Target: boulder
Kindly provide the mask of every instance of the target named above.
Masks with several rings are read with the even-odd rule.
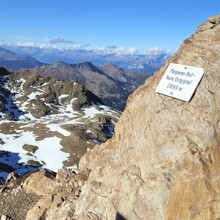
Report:
[[[23,187],[27,193],[32,193],[36,195],[41,196],[47,195],[52,193],[55,187],[59,185],[58,184],[54,179],[55,175],[53,172],[45,170],[41,170],[41,171],[34,173],[33,173],[24,181],[23,186]]]

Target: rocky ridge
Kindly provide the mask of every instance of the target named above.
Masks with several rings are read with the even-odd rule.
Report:
[[[118,119],[119,113],[106,106],[104,106],[99,98],[76,82],[74,81],[64,83],[53,78],[48,77],[44,78],[32,71],[21,71],[17,73],[9,73],[5,68],[0,68],[0,139],[1,143],[0,150],[0,158],[1,166],[0,177],[5,179],[8,173],[14,171],[22,175],[29,170],[43,168],[47,168],[56,172],[59,168],[66,167],[73,167],[79,160],[82,155],[93,148],[95,144],[105,142],[114,132],[114,125]]]
[[[208,219],[215,220],[220,218],[220,191],[219,185],[220,175],[219,171],[220,163],[219,151],[220,141],[220,76],[219,72],[220,58],[220,15],[210,18],[200,27],[196,33],[186,40],[175,55],[166,64],[162,69],[149,79],[130,96],[127,106],[116,126],[116,131],[114,137],[101,145],[97,146],[80,160],[79,167],[80,172],[76,175],[63,170],[58,173],[55,180],[51,177],[47,177],[41,172],[35,173],[23,180],[21,190],[41,196],[38,202],[27,211],[26,219],[78,219],[83,220],[90,219],[97,220],[103,219],[114,220],[118,215],[123,219],[133,220],[146,219],[154,220],[163,219]],[[204,68],[204,75],[190,103],[155,93],[155,90],[166,69],[171,62]],[[45,181],[55,181],[47,195],[38,192],[39,187],[50,184],[41,184],[37,186],[33,184],[37,175],[39,180],[44,176]],[[67,186],[69,181],[76,181],[75,184],[70,184],[71,193],[67,195],[64,191],[56,192],[60,188],[54,185]],[[0,214],[7,215],[7,212],[0,211]],[[9,185],[7,190],[11,189]]]
[[[105,104],[121,111],[124,110],[127,98],[137,87],[143,84],[147,77],[150,77],[147,74],[138,72],[126,71],[111,64],[107,64],[100,67],[96,67],[96,66],[89,62],[85,62],[74,64],[69,64],[62,62],[56,62],[52,64],[44,65],[35,69],[38,73],[44,76],[51,76],[66,82],[66,81],[75,80],[87,88],[92,92],[102,99]]]

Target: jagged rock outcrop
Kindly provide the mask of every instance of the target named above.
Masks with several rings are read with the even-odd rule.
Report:
[[[27,212],[26,219],[30,216],[34,219],[46,219],[115,220],[116,216],[121,219],[135,220],[139,219],[160,220],[210,219],[215,220],[220,218],[220,175],[219,171],[220,163],[220,74],[219,70],[220,64],[220,15],[208,19],[191,38],[187,39],[174,56],[164,67],[139,88],[135,92],[129,99],[125,110],[116,126],[116,132],[114,137],[101,145],[97,146],[80,160],[79,168],[80,173],[72,174],[67,171],[59,171],[55,185],[62,179],[61,192],[68,188],[74,193],[68,193],[63,196],[57,192],[59,186],[54,186],[53,196],[46,201],[47,196],[42,194],[36,204],[42,204],[43,211],[35,206]],[[204,68],[204,75],[193,97],[189,103],[159,94],[155,92],[156,87],[170,62]],[[31,177],[38,175],[42,175],[43,173],[36,173]],[[73,179],[75,182],[66,187]]]
[[[22,177],[18,178],[8,178],[5,185],[2,188],[0,185],[0,216],[5,216],[9,220],[22,220],[26,219],[28,220],[45,219],[45,218],[53,220],[56,219],[72,219],[74,211],[74,206],[73,204],[79,196],[82,186],[85,182],[87,178],[84,174],[74,174],[67,169],[63,169],[58,171],[57,175],[50,171],[46,170],[42,170],[37,172],[30,173]],[[10,174],[9,176],[14,176]]]

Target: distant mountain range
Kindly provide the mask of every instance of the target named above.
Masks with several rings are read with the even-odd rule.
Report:
[[[99,67],[96,66],[90,62],[83,62],[75,64],[71,64],[59,61],[51,64],[42,63],[31,57],[26,55],[20,55],[0,47],[0,66],[8,68],[11,70],[30,69],[34,69],[40,74],[44,76],[51,76],[63,81],[66,82],[73,80],[75,80],[87,88],[104,101],[104,103],[118,110],[123,111],[128,97],[137,87],[144,83],[144,82],[149,75],[145,73],[130,71],[132,70],[125,70],[116,66],[112,64],[106,64]],[[55,56],[57,54],[51,52],[51,56]],[[68,59],[68,55],[64,55],[64,59]],[[88,56],[91,54],[87,51]],[[45,51],[49,52],[47,49]]]
[[[63,81],[66,82],[73,80],[77,81],[103,100],[104,103],[119,110],[124,110],[127,99],[130,94],[139,86],[144,83],[147,77],[150,76],[144,73],[128,71],[111,64],[106,64],[100,67],[98,67],[89,62],[84,62],[76,64],[70,64],[62,62],[55,62],[55,63],[42,66],[34,69],[38,73],[43,76],[51,76]]]
[[[10,51],[1,47],[0,48],[0,66],[3,66],[10,69],[17,69],[32,68],[34,67],[43,65],[45,63],[42,63],[33,58],[33,57],[25,55],[20,55]]]
[[[131,70],[145,72],[151,74],[160,69],[164,64],[168,58],[172,56],[172,53],[165,52],[144,54],[127,54],[110,52],[106,53],[94,50],[82,49],[60,49],[52,47],[29,46],[7,45],[3,45],[1,46],[15,53],[22,55],[26,55],[31,56],[40,61],[44,63],[52,63],[58,61],[62,61],[68,63],[91,62],[98,66],[103,65],[107,63],[110,63],[127,70]]]

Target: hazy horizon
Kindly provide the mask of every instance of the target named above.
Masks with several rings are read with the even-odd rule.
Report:
[[[12,0],[13,1],[2,2],[0,20],[1,26],[0,43],[3,44],[39,46],[62,48],[107,50],[120,51],[126,53],[145,53],[156,50],[175,51],[183,41],[196,31],[198,26],[211,16],[219,14],[220,3],[218,0],[208,1],[203,1],[196,0],[192,1],[186,0],[179,2],[172,0],[164,1],[160,0],[150,1],[143,0],[131,1],[120,1],[113,0],[109,1],[99,0],[69,0],[63,1],[53,0],[52,2],[41,0],[34,0],[30,1],[24,0],[20,1]]]

